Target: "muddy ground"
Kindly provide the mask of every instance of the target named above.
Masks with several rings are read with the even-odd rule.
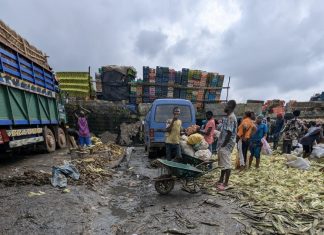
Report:
[[[119,168],[113,170],[113,176],[105,182],[95,187],[90,187],[83,185],[74,186],[68,185],[69,192],[65,193],[60,189],[55,188],[50,185],[36,186],[32,185],[8,186],[0,184],[0,234],[165,234],[175,232],[186,234],[242,234],[244,229],[236,220],[232,219],[239,211],[237,205],[228,199],[220,195],[213,196],[202,193],[190,194],[181,190],[179,185],[168,195],[164,196],[160,195],[155,191],[152,179],[160,174],[159,170],[152,168],[143,148],[137,147],[129,159],[125,159]],[[64,149],[51,154],[20,154],[16,156],[0,160],[0,177],[14,176],[28,170],[51,172],[52,166],[61,164],[64,160],[69,160],[70,156]],[[38,196],[29,196],[30,192],[38,192],[40,191],[46,193]],[[216,206],[203,202],[210,199],[217,204]]]

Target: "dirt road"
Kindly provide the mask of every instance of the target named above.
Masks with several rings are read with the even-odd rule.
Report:
[[[136,148],[130,159],[124,161],[119,168],[112,171],[112,178],[95,187],[88,187],[84,185],[68,185],[69,192],[65,193],[61,190],[48,185],[37,186],[33,185],[23,185],[11,187],[0,184],[0,234],[165,234],[169,233],[188,234],[241,234],[243,227],[232,218],[238,213],[237,206],[222,196],[212,196],[201,193],[195,194],[190,194],[183,191],[177,186],[168,196],[161,196],[154,190],[154,183],[151,179],[159,174],[158,170],[152,168],[142,148]],[[53,165],[57,165],[71,158],[65,150],[51,154],[20,155],[11,160],[2,160],[0,167],[0,177],[14,176],[30,169],[40,171],[50,172]],[[215,204],[203,203],[207,200],[211,201]],[[32,195],[31,192],[38,193],[43,195]]]

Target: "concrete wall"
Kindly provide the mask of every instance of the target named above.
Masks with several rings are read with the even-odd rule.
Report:
[[[247,111],[252,111],[256,113],[257,114],[261,114],[262,112],[262,103],[249,103],[243,104],[245,103],[238,103],[234,111],[237,117],[243,117],[244,113]],[[224,110],[225,106],[225,103],[218,103],[214,104],[205,104],[205,110],[207,111],[209,110],[213,112],[215,118],[217,118],[217,119],[222,117],[225,116]]]

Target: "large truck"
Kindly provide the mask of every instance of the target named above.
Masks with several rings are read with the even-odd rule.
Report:
[[[37,49],[20,36],[1,21],[0,22],[0,154],[11,149],[18,148],[29,145],[42,145],[46,151],[53,152],[57,147],[63,148],[67,145],[66,136],[66,118],[63,100],[60,93],[59,87],[54,74],[47,62],[47,57],[44,53]]]

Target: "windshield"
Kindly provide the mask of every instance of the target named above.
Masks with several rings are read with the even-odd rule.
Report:
[[[190,106],[186,105],[164,104],[166,105],[159,105],[156,107],[155,118],[154,118],[156,122],[165,123],[168,119],[172,119],[173,117],[173,111],[174,107],[179,107],[180,111],[180,118],[179,118],[183,123],[190,122],[191,122],[192,119]]]

